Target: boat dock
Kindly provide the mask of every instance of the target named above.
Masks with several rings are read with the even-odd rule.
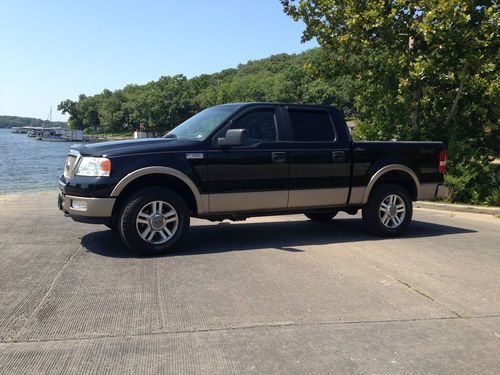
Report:
[[[27,126],[25,127],[16,127],[12,128],[12,133],[21,134],[25,134],[31,137],[35,137],[40,140],[57,141],[83,141],[84,139],[82,130],[77,130],[65,128],[57,127],[45,127]]]

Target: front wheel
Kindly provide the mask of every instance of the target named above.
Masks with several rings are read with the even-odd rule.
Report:
[[[170,189],[158,187],[143,188],[132,195],[124,204],[119,217],[118,229],[123,242],[131,249],[147,255],[157,255],[162,254],[174,248],[182,239],[188,230],[190,219],[189,210],[181,197]]]
[[[362,211],[363,220],[369,231],[380,236],[398,236],[404,233],[408,229],[412,216],[412,202],[407,190],[398,185],[392,184],[385,184],[376,187],[372,193],[367,204]]]

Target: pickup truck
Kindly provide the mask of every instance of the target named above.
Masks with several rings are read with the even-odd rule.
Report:
[[[191,216],[215,221],[242,220],[255,216],[303,213],[309,220],[328,223],[340,210],[355,215],[361,208],[364,226],[372,233],[382,236],[398,236],[406,231],[412,219],[412,201],[446,197],[449,188],[443,184],[446,160],[443,142],[357,142],[352,140],[347,126],[339,111],[333,107],[276,103],[232,103],[207,108],[176,127],[161,138],[145,139],[74,145],[70,149],[63,175],[59,179],[60,190],[58,206],[66,215],[79,222],[103,224],[117,231],[127,247],[145,254],[161,254],[175,247],[187,235]]]

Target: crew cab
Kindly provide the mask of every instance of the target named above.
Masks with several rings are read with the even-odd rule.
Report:
[[[117,232],[128,247],[146,254],[160,254],[176,246],[188,232],[190,216],[212,220],[242,220],[254,216],[302,213],[312,221],[329,222],[340,210],[355,215],[361,208],[364,226],[372,233],[383,236],[397,236],[403,234],[410,224],[412,216],[412,201],[442,198],[449,193],[443,182],[446,160],[443,142],[356,142],[352,140],[347,126],[339,111],[333,107],[276,103],[232,103],[207,108],[176,127],[162,138],[131,140],[71,146],[63,174],[60,178],[59,209],[76,221],[106,225]]]

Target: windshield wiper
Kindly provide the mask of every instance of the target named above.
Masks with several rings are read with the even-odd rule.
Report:
[[[170,133],[169,133],[165,135],[164,138],[175,139],[177,139],[178,138],[176,134]]]

